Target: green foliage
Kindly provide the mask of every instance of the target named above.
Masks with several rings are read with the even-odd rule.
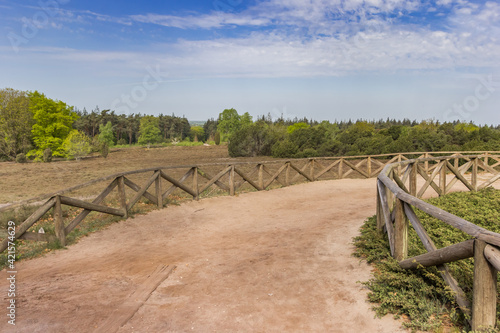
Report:
[[[200,141],[201,140],[202,142],[205,136],[205,135],[203,127],[199,126],[192,126],[190,129],[190,137],[191,141],[196,142]]]
[[[32,113],[29,107],[29,98],[26,92],[24,92],[8,88],[0,90],[0,156],[5,156],[12,160],[20,153],[25,153],[31,148],[31,129],[34,122]]]
[[[139,138],[138,143],[142,145],[147,144],[152,144],[161,142],[161,132],[159,128],[159,121],[157,117],[151,116],[146,116],[140,119],[140,134]]]
[[[216,132],[215,134],[214,141],[216,145],[220,145],[221,137],[219,132]]]
[[[246,156],[253,156],[270,155],[273,146],[278,138],[277,133],[269,129],[269,125],[259,120],[258,122],[244,126],[231,135],[229,142],[228,149],[229,154],[231,157]]]
[[[100,124],[99,129],[99,139],[101,142],[105,142],[110,147],[114,145],[114,141],[113,126],[110,120],[105,124],[107,125]]]
[[[75,130],[73,130],[63,142],[63,147],[65,151],[67,159],[79,159],[84,156],[88,155],[92,149],[90,139],[82,132]]]
[[[53,156],[52,151],[50,147],[48,147],[44,149],[42,157],[42,161],[46,163],[51,162]]]
[[[99,153],[100,153],[102,157],[107,158],[107,157],[109,154],[109,147],[107,143],[106,142],[102,142],[99,147]]]
[[[308,128],[310,127],[310,125],[303,122],[299,122],[292,125],[288,126],[287,131],[288,134],[292,134],[295,131],[299,129]]]
[[[72,124],[78,117],[76,113],[62,101],[55,101],[46,97],[45,95],[36,91],[29,94],[30,100],[30,109],[33,114],[33,118],[35,122],[32,128],[32,138],[36,148],[28,153],[31,156],[35,156],[38,161],[41,158],[45,150],[49,148],[54,156],[65,157],[65,152],[62,146],[64,140],[72,130]]]
[[[218,121],[217,130],[223,138],[227,138],[237,131],[241,128],[241,117],[235,109],[231,108],[232,109],[226,109],[221,113],[219,115]]]
[[[26,163],[27,161],[26,155],[23,153],[19,153],[16,157],[16,162],[19,163]]]
[[[386,233],[382,235],[376,231],[376,220],[373,216],[367,220],[361,229],[361,236],[355,238],[356,252],[357,256],[364,258],[375,266],[374,277],[369,281],[364,283],[372,291],[369,295],[370,301],[377,303],[375,310],[378,315],[389,313],[408,316],[411,322],[403,324],[411,329],[426,330],[435,330],[444,323],[467,327],[465,319],[455,302],[450,288],[446,286],[435,267],[424,268],[420,267],[414,270],[403,270],[391,256]],[[429,199],[428,202],[484,228],[494,232],[500,232],[500,191],[488,188],[478,192],[457,192],[438,198]],[[472,237],[422,212],[417,210],[417,215],[431,238],[438,248],[444,247],[464,241]],[[449,264],[450,271],[466,294],[470,301],[472,297],[473,259],[467,259],[454,262]],[[415,231],[411,227],[408,236],[409,242],[408,255],[412,257],[426,252]],[[500,308],[496,314],[500,319]]]

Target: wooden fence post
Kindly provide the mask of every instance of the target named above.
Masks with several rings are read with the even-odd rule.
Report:
[[[408,220],[404,212],[404,203],[400,200],[396,198],[395,203],[395,221],[394,254],[394,258],[398,261],[404,260],[407,256],[408,248]]]
[[[417,195],[417,174],[418,162],[416,162],[411,165],[409,183],[409,187],[410,195],[415,196]]]
[[[446,193],[446,180],[447,166],[446,161],[443,161],[443,164],[440,171],[440,178],[439,182],[440,182],[441,195],[445,195]]]
[[[198,169],[197,167],[193,167],[193,191],[195,192],[196,196],[195,195],[195,200],[199,200],[199,194],[198,177]]]
[[[162,209],[163,207],[163,200],[161,182],[161,170],[154,171],[158,173],[158,177],[155,180],[155,192],[157,200],[157,205],[158,209]]]
[[[264,165],[262,164],[258,164],[258,184],[261,189],[264,189],[264,184],[263,173]]]
[[[339,179],[343,179],[343,158],[341,158],[338,166],[338,173]]]
[[[368,156],[367,161],[367,171],[368,177],[369,179],[372,175],[372,163],[371,158],[372,157]]]
[[[66,243],[66,239],[65,228],[62,214],[61,199],[59,195],[57,195],[56,198],[55,204],[53,210],[54,219],[55,227],[55,231],[56,237],[59,239],[61,246],[65,247]]]
[[[120,176],[118,179],[118,187],[120,204],[124,214],[124,218],[127,219],[128,217],[127,205],[126,200],[125,184],[124,180],[124,176]]]
[[[424,164],[424,169],[427,174],[429,171],[429,161],[425,161]],[[427,152],[425,153],[424,154],[424,158],[428,158],[429,157],[429,153]]]
[[[229,194],[232,196],[236,195],[235,194],[235,172],[234,170],[235,166],[233,165],[232,164],[231,169],[229,175]]]
[[[478,159],[477,157],[472,160],[473,164],[472,172],[471,177],[471,184],[475,192],[476,190],[477,192],[477,185],[478,167]]]
[[[484,250],[487,244],[486,242],[476,239],[474,242],[474,270],[473,291],[472,314],[472,321],[471,326],[474,331],[483,329],[492,326],[494,327],[496,323],[496,311],[497,289],[497,270],[489,263],[484,254]]]
[[[286,186],[290,186],[291,185],[290,182],[290,171],[291,167],[290,166],[290,162],[288,162],[286,163],[287,167],[286,165],[285,176],[285,184]]]
[[[310,161],[310,177],[312,180],[313,182],[315,179],[314,174],[315,160],[313,159],[308,160]]]
[[[377,202],[376,211],[377,225],[377,229],[379,233],[383,233],[383,227],[385,224],[382,208],[382,202],[380,196],[380,190],[378,184],[377,186]],[[377,183],[382,183],[378,180],[377,179]]]

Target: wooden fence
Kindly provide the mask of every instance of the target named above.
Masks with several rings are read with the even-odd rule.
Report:
[[[368,178],[377,176],[386,166],[396,162],[406,161],[411,157],[430,158],[431,154],[450,155],[457,167],[461,154],[456,152],[423,153],[420,152],[344,157],[298,159],[251,162],[216,163],[188,166],[158,167],[126,172],[112,175],[46,195],[6,205],[0,208],[0,213],[36,202],[41,204],[37,210],[16,227],[15,238],[38,241],[50,241],[57,238],[64,247],[66,243],[66,236],[86,218],[93,211],[127,218],[132,208],[141,198],[145,198],[160,208],[164,207],[169,197],[175,194],[187,195],[197,200],[208,192],[216,189],[232,195],[242,191],[255,190],[265,190],[278,186],[287,186],[295,183],[329,179],[356,178]],[[54,234],[46,233],[39,233],[29,230],[51,209],[54,219]],[[103,184],[104,188],[91,202],[75,194],[79,190]],[[65,221],[62,209],[63,205],[81,209],[80,213],[70,221]],[[481,152],[497,163],[489,168],[493,170],[499,163],[495,152]],[[437,171],[443,169],[437,166],[431,166],[425,161],[424,171],[434,170],[432,178]],[[7,248],[9,239],[5,237],[0,244],[0,253]],[[114,195],[115,201],[106,202],[107,198]],[[437,188],[433,182],[428,182],[433,188]],[[446,187],[439,194],[446,193]],[[135,175],[139,180],[132,180]]]
[[[496,322],[497,288],[497,272],[500,268],[500,234],[494,233],[427,203],[420,199],[426,191],[433,191],[439,195],[445,195],[457,182],[462,183],[466,190],[475,191],[490,186],[500,179],[500,154],[463,155],[455,154],[443,157],[427,157],[391,163],[384,167],[377,180],[377,226],[379,231],[387,232],[392,256],[399,261],[401,267],[407,269],[415,268],[419,264],[425,267],[436,266],[447,284],[455,293],[455,298],[462,311],[468,315],[473,330],[479,330],[484,327],[495,326]],[[437,249],[416,215],[414,207],[472,236],[470,240],[443,248]],[[446,263],[468,258],[474,257],[474,277],[472,306],[447,267]],[[410,222],[428,253],[407,259],[408,239],[408,229]]]
[[[378,177],[377,184],[377,213],[378,227],[388,233],[392,255],[400,261],[402,268],[413,268],[417,262],[425,266],[436,265],[441,272],[445,280],[456,293],[457,302],[466,313],[471,306],[446,267],[445,263],[474,256],[476,264],[474,283],[474,300],[472,306],[472,325],[474,329],[482,325],[494,325],[496,316],[496,271],[500,268],[500,236],[430,205],[419,199],[428,190],[432,189],[439,195],[447,194],[455,183],[460,182],[472,191],[489,186],[499,179],[500,154],[496,152],[411,152],[407,153],[344,157],[298,159],[249,162],[216,163],[187,166],[157,167],[115,174],[50,194],[10,204],[0,208],[0,213],[34,202],[40,203],[36,211],[16,227],[15,238],[38,241],[49,241],[57,238],[64,247],[66,243],[66,237],[93,211],[126,218],[138,201],[143,198],[162,208],[171,196],[182,194],[197,200],[203,195],[215,190],[223,191],[230,195],[249,190],[265,190],[278,186],[288,186],[295,183],[331,179]],[[412,207],[417,208],[471,235],[475,239],[438,250],[419,222]],[[411,222],[429,253],[415,258],[406,259],[407,245],[408,220]],[[33,232],[37,222],[51,209],[54,217],[54,234]],[[82,189],[104,184],[104,189],[90,201],[73,194]],[[62,205],[79,208],[80,212],[74,219],[64,221]],[[481,169],[491,176],[480,184],[478,176]],[[0,253],[6,250],[9,239],[5,237],[0,244]],[[418,177],[422,186],[418,189]],[[470,180],[465,176],[470,171]],[[115,200],[106,200],[114,195]],[[447,179],[447,175],[451,175],[453,179]]]

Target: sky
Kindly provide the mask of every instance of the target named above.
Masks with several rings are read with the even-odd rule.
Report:
[[[241,114],[248,111],[254,117],[270,114],[273,118],[307,118],[316,120],[397,119],[452,121],[456,120],[495,125],[500,123],[500,3],[496,1],[454,0],[251,0],[114,1],[92,0],[0,0],[0,89],[7,87],[25,91],[38,90],[50,98],[62,101],[80,110],[111,109],[120,114],[173,114],[193,120],[216,118],[225,108],[234,108]]]

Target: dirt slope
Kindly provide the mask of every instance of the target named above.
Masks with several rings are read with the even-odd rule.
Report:
[[[236,197],[218,197],[171,207],[115,224],[103,231],[89,236],[73,246],[38,259],[19,263],[17,279],[17,323],[14,331],[3,314],[0,324],[0,332],[93,332],[105,322],[115,309],[127,310],[127,306],[121,306],[133,292],[148,281],[148,277],[160,264],[178,266],[153,292],[144,304],[117,332],[385,332],[400,332],[400,323],[389,317],[375,319],[366,298],[367,290],[357,282],[370,279],[370,267],[351,256],[353,249],[352,242],[365,218],[375,213],[375,180],[347,180],[309,183],[271,191],[243,194]],[[1,306],[5,310],[7,283],[5,270],[0,276]]]

